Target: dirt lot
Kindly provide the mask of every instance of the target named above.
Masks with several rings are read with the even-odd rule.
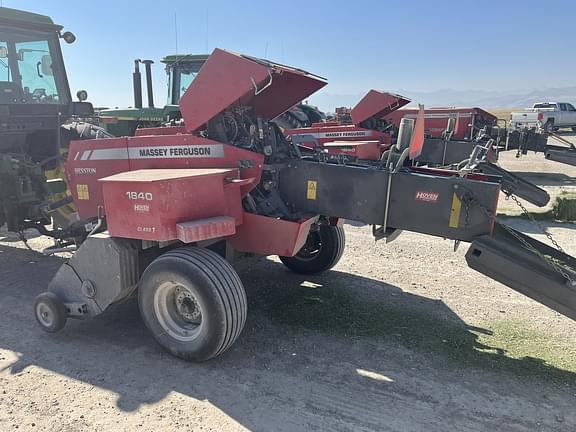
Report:
[[[141,322],[135,300],[125,302],[92,321],[73,321],[59,334],[49,337],[37,328],[30,309],[34,296],[42,292],[64,258],[44,257],[5,236],[0,245],[0,431],[26,430],[73,431],[145,430],[260,431],[572,431],[576,430],[576,323],[468,269],[464,260],[465,244],[454,254],[453,243],[407,232],[392,244],[374,243],[368,228],[347,226],[348,246],[344,258],[332,273],[306,279],[288,272],[276,259],[257,260],[239,272],[249,295],[249,318],[243,334],[227,355],[205,364],[189,364],[170,357],[155,344]],[[572,188],[576,171],[529,156],[521,163],[508,154],[502,164],[523,171],[537,171],[545,186]],[[571,224],[551,224],[551,230],[570,253],[576,253],[576,237]],[[525,220],[511,219],[506,222],[526,232],[535,233]],[[38,236],[29,243],[38,250],[47,245],[47,239]],[[562,173],[541,177],[544,170]]]

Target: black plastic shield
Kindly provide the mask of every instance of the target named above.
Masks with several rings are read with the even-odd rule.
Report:
[[[279,188],[283,201],[289,206],[302,212],[342,218],[392,228],[407,230],[453,239],[468,241],[491,232],[493,220],[488,213],[494,211],[497,201],[500,187],[499,183],[490,181],[478,181],[452,176],[436,175],[423,172],[400,172],[391,174],[386,170],[303,161],[292,163],[280,172]],[[473,195],[477,201],[468,200]]]

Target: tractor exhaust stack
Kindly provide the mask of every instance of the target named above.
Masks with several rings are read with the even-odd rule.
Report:
[[[142,62],[145,66],[146,82],[147,86],[148,106],[150,108],[154,108],[154,101],[153,92],[152,77],[151,66],[154,62],[151,60],[143,60]]]
[[[140,59],[135,59],[134,62],[133,85],[134,95],[134,107],[138,109],[142,108],[142,87],[141,74],[139,69]]]

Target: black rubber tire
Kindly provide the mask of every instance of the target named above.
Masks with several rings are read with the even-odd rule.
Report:
[[[190,361],[206,361],[223,353],[233,344],[240,334],[245,324],[247,312],[247,304],[246,295],[241,280],[230,264],[219,255],[212,251],[196,247],[183,247],[166,253],[154,260],[147,268],[141,278],[139,286],[139,306],[143,320],[159,344],[177,357]],[[192,340],[182,341],[170,334],[161,323],[155,308],[155,295],[165,282],[178,284],[192,291],[202,315],[201,324]]]
[[[315,274],[327,271],[334,267],[342,257],[345,247],[345,234],[343,228],[337,226],[321,225],[318,231],[312,231],[309,235],[307,243],[312,240],[311,236],[315,236],[319,235],[319,248],[316,254],[311,257],[303,253],[307,246],[306,244],[299,253],[293,257],[279,257],[284,265],[294,272],[302,274]]]
[[[36,320],[43,330],[49,333],[55,333],[63,329],[67,320],[67,311],[65,306],[55,293],[49,292],[45,292],[40,294],[35,298],[33,306]],[[43,308],[43,314],[49,314],[42,317],[40,316],[42,312],[41,308]]]

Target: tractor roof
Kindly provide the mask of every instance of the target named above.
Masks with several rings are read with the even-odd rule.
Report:
[[[327,84],[325,79],[311,74],[305,71],[265,60],[238,54],[219,49],[215,49],[180,100],[181,111],[188,131],[192,133],[203,128],[206,123],[227,109],[237,106],[250,106],[255,114],[268,119],[272,119],[283,113]]]
[[[161,62],[166,64],[181,63],[194,63],[205,62],[209,58],[209,54],[197,54],[199,55],[185,54],[180,55],[176,54],[174,55],[169,55],[164,57]]]
[[[60,31],[63,27],[53,23],[51,18],[47,16],[25,11],[2,7],[0,7],[0,24],[4,26],[15,27],[27,29],[47,31]]]

